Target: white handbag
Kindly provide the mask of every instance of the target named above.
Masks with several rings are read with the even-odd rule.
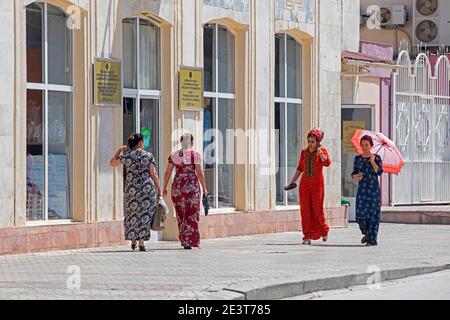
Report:
[[[166,220],[169,209],[167,205],[162,197],[160,197],[157,205],[155,213],[152,220],[151,226],[151,230],[156,231],[163,231],[165,228],[164,224]]]

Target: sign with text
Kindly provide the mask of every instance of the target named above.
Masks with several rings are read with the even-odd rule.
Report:
[[[97,58],[95,61],[94,72],[94,103],[95,105],[111,107],[120,107],[122,104],[122,99],[121,62],[116,60],[102,59]]]
[[[356,152],[354,147],[351,141],[357,129],[358,130],[364,130],[365,128],[365,121],[343,121],[343,149],[345,154],[352,154]]]
[[[203,70],[198,68],[180,67],[179,76],[179,110],[201,111],[203,108]]]

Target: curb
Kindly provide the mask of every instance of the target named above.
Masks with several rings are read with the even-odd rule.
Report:
[[[358,273],[318,279],[292,278],[253,281],[237,284],[224,288],[220,292],[211,293],[208,298],[211,300],[278,300],[307,294],[322,291],[338,290],[356,286],[367,285],[369,279],[373,284],[374,273]],[[446,265],[411,267],[398,269],[380,270],[378,281],[381,282],[403,279],[416,276],[424,275],[447,270],[450,270],[450,264],[444,264]]]

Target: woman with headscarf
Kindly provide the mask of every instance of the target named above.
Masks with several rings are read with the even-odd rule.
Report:
[[[172,200],[174,204],[176,213],[179,231],[179,239],[184,249],[189,250],[200,247],[200,237],[199,226],[201,198],[201,188],[205,197],[208,195],[205,179],[202,166],[202,159],[200,154],[193,149],[194,138],[192,134],[185,134],[181,139],[182,149],[170,155],[164,179],[164,184],[163,193],[165,198],[169,195],[167,189],[170,178],[174,169],[177,171],[173,181],[171,190],[172,192]]]
[[[144,241],[150,240],[151,235],[150,226],[156,210],[157,203],[157,199],[162,196],[159,178],[157,173],[155,160],[152,154],[144,150],[144,140],[142,134],[134,134],[128,139],[129,148],[126,146],[119,148],[113,156],[110,162],[111,167],[115,168],[121,165],[125,165],[125,218],[124,222],[125,232],[125,239],[132,242],[131,247],[135,251],[137,242],[139,246],[139,251],[146,251]]]
[[[303,244],[310,245],[312,240],[317,240],[322,238],[325,243],[328,239],[329,228],[325,220],[324,207],[324,183],[323,168],[331,166],[331,161],[328,152],[321,144],[324,137],[324,133],[321,129],[317,128],[310,131],[307,138],[308,142],[308,147],[302,150],[297,170],[292,180],[290,185],[285,187],[286,191],[296,186],[296,183],[301,175],[300,190],[299,189],[302,225],[302,230],[304,235]]]

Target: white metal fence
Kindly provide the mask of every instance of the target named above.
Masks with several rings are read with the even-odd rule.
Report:
[[[399,176],[393,178],[392,205],[431,204],[450,203],[450,126],[450,62],[446,56],[439,56],[435,68],[431,66],[429,58],[424,54],[418,55],[415,62],[411,62],[408,52],[401,52],[398,59],[399,70],[393,77],[393,138],[405,160],[405,167]]]

